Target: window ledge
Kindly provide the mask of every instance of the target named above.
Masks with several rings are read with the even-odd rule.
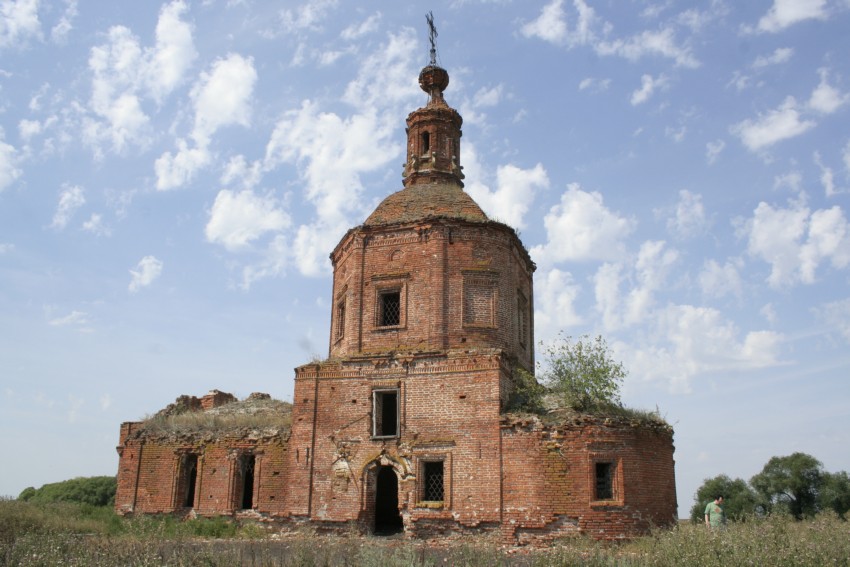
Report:
[[[406,325],[395,325],[393,326],[377,326],[373,328],[373,332],[393,331],[406,329]]]
[[[599,500],[591,501],[589,505],[593,508],[610,507],[622,507],[625,505],[623,500]]]
[[[396,439],[400,437],[400,435],[395,435],[377,436],[373,436],[375,435],[371,436],[371,440],[381,440]]]
[[[416,503],[414,507],[419,509],[423,509],[442,510],[444,507],[444,501],[421,501]]]

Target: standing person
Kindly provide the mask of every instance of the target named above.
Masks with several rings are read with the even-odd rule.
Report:
[[[724,527],[726,523],[726,516],[722,505],[724,499],[722,495],[717,495],[714,501],[707,504],[705,510],[705,523],[707,527],[714,528]]]

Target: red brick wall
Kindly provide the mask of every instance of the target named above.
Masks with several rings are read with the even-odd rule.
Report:
[[[421,351],[488,347],[502,349],[526,368],[533,367],[533,313],[532,274],[534,267],[514,232],[497,222],[476,223],[442,220],[434,223],[381,228],[363,227],[350,232],[333,255],[334,273],[330,358],[395,351]],[[464,313],[464,280],[481,279],[493,281],[494,300],[492,324],[470,324]],[[402,319],[398,327],[382,328],[378,326],[378,294],[385,289],[401,289]],[[518,289],[527,300],[526,337],[520,342],[517,309]],[[338,306],[345,301],[344,333],[339,333]]]
[[[205,442],[163,438],[147,438],[135,435],[142,424],[129,422],[122,424],[119,451],[120,456],[115,507],[119,513],[167,513],[185,510],[183,499],[185,484],[180,485],[181,473],[180,468],[181,456],[188,453],[197,455],[197,478],[195,486],[194,513],[201,515],[228,514],[238,510],[241,505],[237,468],[238,454],[251,454],[255,455],[253,506],[259,513],[279,514],[284,511],[284,496],[287,491],[286,440],[276,437],[262,439],[226,438]]]
[[[380,465],[392,465],[399,478],[399,504],[408,532],[420,535],[500,526],[505,541],[522,543],[582,532],[604,540],[638,535],[654,525],[668,525],[675,521],[676,503],[672,434],[668,429],[589,418],[556,428],[543,426],[535,417],[523,421],[499,414],[498,384],[506,382],[508,370],[499,354],[486,351],[440,355],[365,358],[301,367],[297,371],[292,433],[290,439],[225,438],[205,443],[138,436],[139,423],[122,423],[116,509],[120,513],[185,513],[179,484],[181,455],[191,453],[199,455],[194,511],[197,515],[233,514],[239,507],[238,454],[255,454],[254,510],[270,517],[304,517],[322,526],[356,521],[367,531],[374,526],[375,475]],[[372,389],[398,387],[401,429],[397,438],[372,438]],[[437,459],[444,461],[444,505],[421,505],[422,461]],[[602,502],[594,498],[595,462],[613,463],[613,498]]]
[[[478,355],[421,355],[405,359],[380,357],[301,367],[297,370],[295,406],[289,461],[290,471],[305,471],[296,476],[304,480],[304,492],[309,492],[310,518],[317,521],[361,521],[368,530],[374,517],[373,477],[375,464],[382,461],[395,467],[400,478],[399,501],[411,526],[422,518],[449,517],[466,524],[499,521],[500,476],[499,462],[499,382],[507,379],[508,370],[496,352],[489,350]],[[372,438],[372,389],[398,388],[401,429],[397,438],[379,439]],[[415,482],[421,460],[444,460],[445,500],[441,509],[418,506],[421,486]],[[311,447],[312,469],[296,461],[296,441],[303,455],[307,447]],[[314,410],[316,418],[315,437],[310,416]]]
[[[677,511],[672,433],[667,429],[621,423],[605,425],[602,420],[579,425],[571,425],[557,429],[545,428],[533,422],[505,424],[503,428],[503,458],[505,465],[505,494],[503,535],[520,540],[547,538],[579,531],[601,539],[610,539],[637,535],[656,525],[670,525],[675,522]],[[614,465],[613,496],[611,500],[599,501],[594,498],[595,462],[609,462]]]

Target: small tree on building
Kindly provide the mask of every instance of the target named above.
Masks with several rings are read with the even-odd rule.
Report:
[[[559,339],[543,348],[543,353],[545,360],[542,381],[556,397],[560,405],[580,411],[591,411],[603,409],[607,407],[622,407],[620,399],[620,387],[628,373],[622,364],[614,360],[607,342],[600,336],[593,338],[585,334],[577,339],[562,335]]]

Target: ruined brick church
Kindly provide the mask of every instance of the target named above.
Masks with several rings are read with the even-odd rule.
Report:
[[[534,370],[533,280],[534,264],[514,229],[488,217],[464,190],[460,148],[462,117],[443,100],[449,73],[432,63],[420,72],[419,83],[428,96],[427,104],[407,116],[407,156],[403,172],[403,189],[387,196],[362,224],[348,230],[330,256],[333,268],[329,358],[296,368],[292,406],[255,393],[243,402],[216,390],[201,398],[184,396],[152,419],[121,424],[116,509],[120,514],[173,513],[194,516],[230,515],[328,529],[356,526],[365,533],[405,532],[416,537],[435,533],[499,531],[505,541],[522,543],[584,532],[598,538],[621,538],[645,532],[650,526],[671,524],[677,516],[672,431],[666,424],[577,414],[554,421],[508,412],[516,368]]]

